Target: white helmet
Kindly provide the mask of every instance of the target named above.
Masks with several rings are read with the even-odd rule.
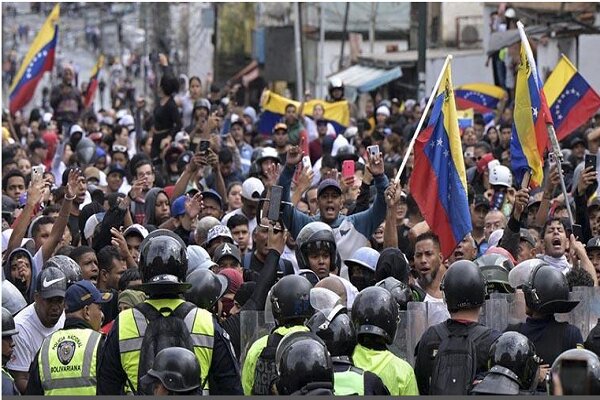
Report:
[[[490,170],[489,178],[489,182],[491,185],[495,185],[508,187],[512,187],[513,182],[513,178],[511,173],[509,169],[505,166],[501,165],[494,165]]]

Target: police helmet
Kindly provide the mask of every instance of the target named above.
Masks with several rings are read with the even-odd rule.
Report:
[[[67,256],[63,255],[54,255],[44,263],[42,269],[52,266],[57,268],[61,270],[65,275],[67,279],[67,287],[71,286],[74,283],[82,280],[82,274],[81,269],[78,263],[71,258]]]
[[[351,282],[359,291],[367,287],[375,285],[376,281],[375,272],[380,253],[372,248],[368,247],[361,247],[352,254],[351,258],[346,260],[345,263],[348,267],[349,278]],[[357,272],[356,267],[360,268]]]
[[[534,268],[530,275],[527,283],[523,286],[523,290],[527,307],[542,314],[567,313],[575,308],[580,301],[569,301],[569,287],[567,279],[561,271],[547,264],[541,264]]]
[[[538,367],[540,361],[535,352],[535,346],[527,337],[517,332],[510,331],[502,334],[490,347],[488,361],[490,368],[498,365],[508,369],[517,375],[520,389],[526,391],[533,390],[537,384]]]
[[[539,265],[546,264],[543,260],[536,258],[523,261],[510,271],[508,277],[509,283],[513,289],[519,289],[523,287],[528,281],[532,271]]]
[[[296,275],[301,276],[307,279],[311,284],[314,287],[320,280],[316,273],[313,271],[309,269],[300,269]]]
[[[82,165],[86,165],[90,164],[95,154],[96,150],[96,146],[94,142],[90,139],[86,137],[82,137],[77,144],[76,149],[77,160],[78,159]]]
[[[140,259],[139,266],[143,284],[141,286],[141,290],[145,291],[148,295],[181,293],[185,292],[189,289],[190,285],[184,282],[188,265],[186,250],[186,245],[180,237],[171,231],[164,229],[157,229],[149,234],[142,242],[140,246]]]
[[[548,382],[548,392],[553,395],[556,389],[553,382],[553,377],[557,375],[562,387],[563,395],[600,395],[600,360],[598,356],[589,350],[581,349],[570,349],[560,354],[556,359],[552,365]]]
[[[479,268],[474,262],[466,260],[461,260],[453,263],[449,268],[442,279],[440,287],[443,292],[445,301],[450,312],[454,312],[464,309],[471,309],[479,307],[484,304],[487,293],[485,279]]]
[[[16,325],[15,324],[14,319],[10,311],[3,307],[2,308],[2,337],[10,337],[19,333],[16,329]]]
[[[332,360],[325,344],[320,338],[310,332],[292,332],[284,337],[280,342],[276,351],[275,361],[278,375],[277,387],[279,395],[289,395],[307,388],[309,386],[315,387],[320,386],[328,386],[332,387],[334,380],[334,372]]]
[[[308,259],[308,253],[320,249],[325,248],[329,252],[330,258],[330,270],[334,271],[338,263],[337,256],[337,248],[334,233],[330,226],[322,222],[311,222],[303,227],[298,234],[296,238],[296,256],[298,263],[299,269],[310,269],[310,265]]]
[[[328,91],[330,96],[333,100],[333,91],[336,89],[341,89],[342,91],[342,98],[344,95],[344,86],[343,81],[339,78],[332,78],[329,80]]]
[[[158,352],[155,357],[152,367],[140,381],[140,385],[146,385],[154,379],[158,379],[168,391],[177,393],[190,392],[199,389],[201,385],[200,376],[201,372],[199,363],[194,353],[187,349],[179,347],[168,347]]]
[[[485,254],[473,261],[479,266],[488,286],[488,293],[496,292],[501,293],[510,293],[514,291],[510,285],[508,277],[510,271],[515,266],[509,258],[500,254]]]
[[[211,311],[216,303],[224,294],[228,287],[228,281],[226,276],[220,274],[216,274],[210,270],[206,269],[197,269],[188,276],[186,281],[192,286],[185,294],[185,299],[199,307],[206,310]]]
[[[381,287],[368,287],[361,291],[356,297],[353,303],[351,314],[352,320],[354,324],[359,342],[362,335],[374,335],[383,338],[387,344],[391,344],[395,335],[399,318],[399,307],[389,291]]]
[[[331,356],[350,356],[356,344],[356,338],[354,326],[349,316],[345,307],[338,305],[332,309],[328,309],[316,312],[309,320],[306,325],[309,329],[324,341]]]
[[[410,287],[402,282],[393,277],[388,277],[383,280],[379,281],[375,286],[384,288],[389,291],[398,305],[401,310],[407,310],[407,306],[408,302],[415,301],[413,293]]]
[[[273,286],[270,296],[270,301],[274,318],[278,325],[284,325],[289,321],[296,321],[299,319],[307,319],[311,317],[314,311],[310,301],[310,292],[312,285],[306,278],[294,275],[287,275],[282,278]]]

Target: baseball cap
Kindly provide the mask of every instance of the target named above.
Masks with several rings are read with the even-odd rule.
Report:
[[[231,233],[231,232],[228,227],[220,224],[213,227],[208,231],[207,235],[206,244],[210,244],[211,241],[219,237],[225,237],[230,239],[232,244],[234,241],[233,237]]]
[[[121,126],[127,127],[130,130],[134,128],[135,126],[134,117],[128,114],[123,116],[119,119],[118,124]]]
[[[40,139],[36,139],[30,143],[29,148],[32,152],[39,148],[46,149],[48,148],[47,143]]]
[[[186,196],[182,195],[178,197],[173,202],[171,208],[171,213],[172,217],[177,217],[185,214],[185,206]]]
[[[141,291],[131,289],[127,289],[123,291],[118,295],[118,303],[123,303],[127,305],[132,308],[136,305],[146,300],[146,294]]]
[[[524,240],[534,247],[536,246],[536,242],[534,238],[531,234],[528,229],[522,228],[520,230],[520,240]]]
[[[66,290],[65,297],[65,312],[69,313],[77,311],[88,305],[93,303],[100,304],[109,302],[113,297],[112,293],[101,293],[89,280],[82,280],[73,284]]]
[[[237,293],[243,282],[243,276],[241,272],[236,269],[232,268],[224,268],[218,274],[226,276],[228,281],[228,285],[226,293],[231,293],[235,295]]]
[[[93,178],[97,180],[98,182],[100,179],[100,171],[98,168],[91,166],[89,167],[87,167],[84,171],[84,175],[87,181],[88,180],[91,178]]]
[[[592,237],[587,243],[586,247],[586,251],[589,252],[591,250],[600,249],[600,236],[594,236],[596,237]]]
[[[216,248],[214,252],[213,259],[214,263],[219,263],[219,261],[225,257],[233,257],[237,262],[241,264],[241,253],[239,249],[236,245],[228,243],[223,243]]]
[[[185,131],[179,131],[175,136],[175,142],[178,143],[182,141],[188,141],[188,143],[190,139],[190,135]]]
[[[250,177],[243,182],[242,187],[242,197],[248,200],[257,201],[259,200],[261,196],[265,189],[263,184],[261,180],[255,177]]]
[[[211,189],[209,189],[202,192],[202,197],[205,198],[209,197],[215,199],[219,204],[222,209],[223,204],[221,196],[215,191]]]
[[[317,119],[315,122],[317,126],[321,125],[326,126],[328,123],[328,121],[324,119],[320,118],[322,119]]]
[[[126,174],[126,172],[124,168],[123,168],[118,164],[112,164],[109,169],[107,176],[113,173],[119,173],[123,178]]]
[[[36,285],[36,291],[45,299],[56,297],[64,297],[67,289],[67,280],[65,274],[59,269],[55,267],[47,267],[38,274]]]
[[[379,114],[389,117],[391,113],[388,107],[384,105],[378,107],[376,113],[376,114],[380,115]]]
[[[105,214],[105,212],[100,212],[102,213],[98,213],[94,214],[88,218],[85,224],[84,229],[84,236],[86,240],[88,240],[92,237],[97,226],[101,223],[104,218]]]
[[[480,195],[476,195],[474,199],[474,208],[477,208],[483,206],[487,209],[489,210],[490,208],[490,203],[488,199],[483,195],[479,194]]]
[[[143,226],[139,224],[132,224],[124,230],[123,234],[124,238],[131,234],[135,234],[136,233],[142,236],[142,238],[146,238],[146,237],[149,233],[147,229]]]
[[[319,184],[318,189],[317,196],[320,196],[323,191],[328,188],[332,187],[335,188],[341,195],[342,191],[341,188],[337,180],[333,179],[325,179]]]
[[[75,124],[71,126],[70,131],[70,135],[72,135],[79,132],[83,134],[83,130],[80,125]]]
[[[287,124],[279,122],[281,123],[278,123],[274,126],[273,131],[274,132],[278,130],[282,129],[286,131],[288,130]]]

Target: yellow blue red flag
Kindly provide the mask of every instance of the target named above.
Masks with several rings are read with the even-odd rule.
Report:
[[[21,109],[30,101],[41,78],[46,71],[51,71],[54,65],[55,51],[58,35],[58,23],[60,12],[60,7],[57,3],[36,36],[17,73],[9,89],[9,109],[12,114]]]
[[[553,119],[558,140],[562,140],[589,120],[600,108],[600,96],[588,83],[566,56],[562,55],[561,59],[553,71],[544,84],[544,91]]]
[[[89,81],[87,90],[85,94],[84,104],[85,108],[89,107],[92,103],[98,86],[99,80],[98,82],[99,73],[104,63],[104,56],[100,54],[100,56],[92,71],[90,81]]]
[[[520,65],[518,69],[515,85],[515,103],[513,115],[514,120],[510,145],[512,170],[519,185],[526,170],[531,170],[530,187],[539,187],[543,180],[543,156],[549,142],[547,131],[547,125],[553,123],[538,73],[534,58],[523,29],[521,35]]]
[[[500,101],[507,96],[507,92],[503,88],[493,85],[485,83],[472,83],[459,86],[455,90],[455,94],[457,109],[461,110],[466,109],[473,108],[475,112],[483,113],[482,114],[496,110]]]
[[[435,98],[429,124],[419,135],[415,143],[414,166],[410,181],[410,192],[415,199],[423,216],[440,241],[441,251],[445,259],[449,257],[460,242],[472,229],[467,193],[466,174],[454,95],[451,79],[451,68],[448,62]]]

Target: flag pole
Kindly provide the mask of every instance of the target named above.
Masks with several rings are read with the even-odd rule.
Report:
[[[403,159],[399,169],[394,180],[395,184],[399,182],[401,175],[405,167],[409,157],[412,151],[418,135],[420,133],[423,124],[431,106],[441,82],[441,80],[446,69],[453,57],[452,55],[448,55],[446,58],[440,73],[434,86],[431,94],[424,109],[420,120],[416,128],[410,143],[406,151]]]
[[[552,147],[552,153],[556,161],[556,164],[559,175],[562,194],[564,195],[565,206],[567,210],[569,221],[572,227],[574,223],[573,214],[569,203],[568,194],[564,180],[562,166],[563,157],[553,124],[549,123],[546,126],[549,140]],[[524,26],[521,21],[517,21],[517,26],[522,42],[525,47],[526,54],[533,73],[537,82],[539,82],[539,76],[537,72],[537,68],[529,42],[524,30]],[[542,91],[543,87],[539,87],[538,90]]]

